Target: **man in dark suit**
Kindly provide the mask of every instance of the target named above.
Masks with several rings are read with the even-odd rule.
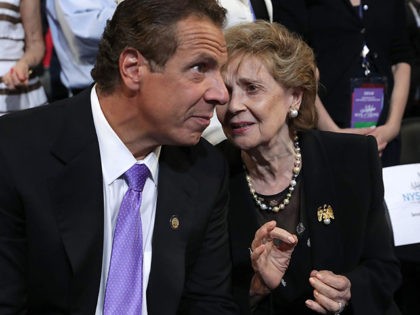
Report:
[[[96,64],[92,74],[96,82],[93,87],[74,97],[40,108],[7,115],[0,119],[0,314],[102,314],[110,291],[109,275],[112,269],[118,215],[120,204],[129,188],[125,173],[136,164],[145,164],[149,170],[143,190],[140,209],[141,218],[142,242],[142,303],[135,311],[121,311],[128,302],[125,296],[116,299],[113,314],[233,314],[236,310],[230,295],[230,266],[225,209],[227,202],[226,163],[211,145],[199,137],[209,123],[214,107],[228,102],[228,94],[219,71],[226,60],[226,49],[222,30],[226,11],[213,0],[126,0],[120,4],[106,28],[100,45]],[[133,281],[127,291],[136,290],[139,281]],[[127,270],[120,269],[119,273],[125,280]],[[131,250],[123,250],[121,254],[131,257]]]

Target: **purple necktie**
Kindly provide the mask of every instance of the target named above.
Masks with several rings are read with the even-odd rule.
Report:
[[[123,174],[123,176],[129,187],[122,201],[120,208],[114,233],[112,252],[106,288],[104,303],[104,315],[119,314],[141,314],[142,308],[142,300],[143,280],[142,276],[143,260],[142,227],[141,223],[140,208],[142,191],[146,180],[150,174],[149,170],[145,164],[136,164]]]

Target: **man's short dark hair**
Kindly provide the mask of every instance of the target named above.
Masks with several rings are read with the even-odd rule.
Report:
[[[226,10],[220,6],[216,0],[125,0],[117,6],[112,19],[108,21],[100,43],[96,63],[92,71],[92,77],[97,83],[100,90],[106,92],[112,92],[120,79],[118,61],[121,53],[126,47],[131,47],[139,51],[148,61],[152,70],[162,69],[178,47],[176,29],[175,25],[181,20],[193,15],[200,17],[206,17],[216,25],[222,28],[225,22]]]

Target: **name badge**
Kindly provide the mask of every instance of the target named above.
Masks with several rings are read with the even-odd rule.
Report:
[[[382,111],[384,104],[386,92],[386,77],[369,77],[367,78],[355,78],[351,79],[352,95],[352,100],[351,104],[352,108],[351,113],[351,128],[360,128],[376,126]]]

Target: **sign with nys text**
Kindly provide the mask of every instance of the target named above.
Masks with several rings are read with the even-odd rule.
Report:
[[[416,243],[420,243],[420,163],[411,164],[388,167],[383,169],[383,176],[385,191],[385,199],[389,212],[394,235],[394,241],[396,246]]]

